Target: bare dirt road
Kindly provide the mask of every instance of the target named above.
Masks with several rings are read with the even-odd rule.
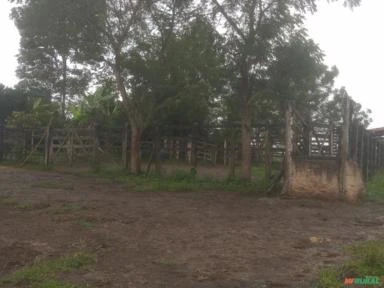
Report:
[[[376,203],[365,203],[358,206],[352,206],[342,203],[331,203],[307,200],[288,200],[260,198],[238,194],[214,192],[184,193],[163,193],[131,192],[123,185],[96,178],[87,178],[44,172],[35,172],[10,168],[0,167],[0,278],[26,265],[30,265],[38,261],[84,250],[97,256],[97,263],[90,272],[79,271],[61,275],[64,280],[91,287],[134,287],[221,288],[252,287],[309,287],[320,266],[343,262],[343,246],[360,241],[384,238],[384,205]]]

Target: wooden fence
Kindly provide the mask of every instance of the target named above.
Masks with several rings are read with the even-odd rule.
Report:
[[[347,161],[352,160],[356,162],[364,173],[365,179],[384,167],[384,142],[382,136],[366,129],[353,120],[351,106],[355,104],[350,100],[346,100],[344,118],[342,123],[316,124],[306,122],[304,117],[292,107],[290,113],[291,120],[286,118],[287,127],[261,125],[253,128],[253,138],[251,143],[253,163],[260,165],[265,164],[266,178],[271,178],[271,162],[276,161],[282,162],[288,152],[288,163],[290,157],[297,158],[303,157],[309,159],[336,159],[341,166]],[[21,163],[34,162],[41,162],[47,165],[62,163],[70,165],[77,163],[100,163],[112,161],[127,168],[130,152],[130,133],[128,125],[110,129],[101,128],[97,126],[90,128],[82,128],[76,127],[68,128],[42,127],[34,129],[17,129],[0,126],[0,160],[16,161]],[[209,133],[197,133],[195,127],[183,127],[178,130],[163,127],[156,132],[150,130],[144,133],[141,145],[141,156],[144,161],[151,161],[158,145],[161,161],[182,162],[193,166],[199,163],[214,165],[234,166],[241,160],[240,141],[238,131],[230,137],[223,127],[212,128]],[[292,147],[285,145],[288,140],[292,143]],[[292,133],[287,136],[287,129],[291,129]]]
[[[337,123],[328,123],[328,125],[312,125],[306,122],[304,117],[295,109],[293,103],[287,103],[285,118],[286,125],[285,130],[285,151],[284,184],[283,193],[294,196],[305,196],[338,199],[345,199],[352,202],[357,201],[365,191],[364,183],[376,172],[384,168],[384,133],[376,133],[365,128],[353,113],[354,102],[346,96],[343,111],[343,119]]]

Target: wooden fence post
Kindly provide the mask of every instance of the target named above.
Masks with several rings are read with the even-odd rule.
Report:
[[[69,143],[69,156],[70,166],[74,165],[73,164],[74,154],[74,128],[70,128]]]
[[[282,194],[289,194],[291,190],[292,178],[294,177],[294,173],[293,150],[293,113],[293,108],[291,102],[287,102],[285,113],[285,154],[284,177],[284,184]]]
[[[191,160],[192,168],[196,169],[197,168],[198,154],[198,150],[197,145],[198,147],[197,131],[198,133],[197,128],[198,128],[196,123],[194,123],[192,130],[192,139],[191,146],[192,144],[191,151]]]
[[[3,161],[4,157],[4,131],[5,129],[3,123],[0,122],[0,162]]]
[[[47,126],[46,131],[45,144],[44,149],[45,155],[44,160],[44,164],[46,168],[49,166],[50,162],[50,158],[51,148],[50,149],[51,143],[51,134],[52,130],[50,125]],[[33,147],[32,148],[33,150]]]
[[[364,161],[365,157],[364,156],[365,148],[364,144],[365,140],[365,133],[364,128],[365,127],[361,126],[361,134],[360,150],[359,165],[361,168],[363,172],[364,170]]]
[[[92,161],[94,165],[96,165],[98,161],[97,157],[98,141],[98,126],[96,123],[93,127],[93,133],[92,137],[93,139],[92,156]]]
[[[345,99],[344,109],[341,144],[340,167],[339,181],[340,187],[340,191],[344,197],[345,192],[346,172],[346,168],[349,157],[349,150],[350,145],[349,140],[350,125],[351,103],[350,99],[347,95]]]
[[[371,152],[370,146],[371,148],[370,137],[369,131],[366,136],[367,145],[366,146],[366,170],[365,172],[366,176],[366,180],[370,179],[369,178],[370,172],[370,166],[371,156],[370,152]]]
[[[160,127],[158,126],[156,126],[155,131],[155,141],[154,145],[155,155],[155,168],[156,174],[160,175],[162,172],[161,153],[161,140]]]
[[[272,173],[272,148],[271,133],[270,129],[271,130],[269,126],[267,126],[265,131],[264,140],[264,152],[265,176],[265,180],[268,184],[271,179]]]
[[[354,161],[358,162],[359,143],[359,125],[356,120],[354,131],[355,133],[354,137],[353,154],[353,159]]]
[[[335,149],[334,151],[335,143],[334,138],[335,136],[334,127],[331,123],[330,129],[329,127],[330,131],[330,141],[329,139],[330,147],[330,155],[332,158],[335,154]]]
[[[373,145],[373,174],[375,174],[377,169],[377,155],[378,157],[377,153],[378,147],[377,148],[378,144],[377,142],[374,138]]]
[[[128,167],[128,152],[129,134],[129,124],[127,123],[125,123],[122,133],[122,163],[123,169],[127,169]]]

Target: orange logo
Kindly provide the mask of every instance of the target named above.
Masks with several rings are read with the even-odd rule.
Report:
[[[354,278],[346,278],[344,282],[344,285],[353,285],[355,280]]]

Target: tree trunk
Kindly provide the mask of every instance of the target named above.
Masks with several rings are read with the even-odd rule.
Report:
[[[351,103],[350,98],[346,95],[344,104],[342,134],[341,142],[340,165],[340,173],[339,177],[340,189],[341,194],[344,196],[346,191],[346,169],[349,158],[350,144],[350,123],[351,107]]]
[[[242,154],[241,177],[243,180],[247,180],[249,181],[251,180],[252,156],[251,146],[250,146],[252,138],[251,127],[251,123],[250,108],[248,107],[244,107],[242,112]]]
[[[67,85],[67,74],[68,70],[67,63],[67,58],[66,56],[62,56],[63,66],[63,72],[62,70],[63,75],[63,79],[61,95],[61,111],[63,118],[65,118],[66,108],[66,103]]]
[[[284,180],[284,186],[282,191],[282,195],[289,194],[291,190],[292,177],[294,176],[294,172],[293,151],[293,112],[292,103],[288,102],[285,109],[285,145]]]
[[[135,174],[139,174],[141,171],[140,147],[141,137],[141,129],[135,125],[131,123],[131,148],[130,167],[131,173]]]
[[[228,179],[234,179],[236,175],[235,176],[236,156],[236,148],[235,133],[232,131],[229,142],[227,146],[227,150],[229,155],[228,163],[229,167],[228,174]]]
[[[134,114],[126,88],[124,83],[124,79],[121,72],[121,60],[122,56],[118,49],[115,53],[115,65],[114,69],[116,80],[117,88],[123,100],[123,106],[127,115],[131,125],[131,129],[130,131],[131,135],[130,160],[130,169],[131,173],[135,174],[139,174],[141,171],[140,147],[141,137],[142,130],[135,120]]]
[[[251,147],[252,134],[251,127],[252,120],[250,100],[249,81],[249,72],[248,65],[245,61],[243,64],[241,76],[240,91],[241,103],[242,101],[241,110],[242,123],[241,128],[242,150],[241,175],[241,179],[244,180],[250,181],[251,179],[252,158]]]

